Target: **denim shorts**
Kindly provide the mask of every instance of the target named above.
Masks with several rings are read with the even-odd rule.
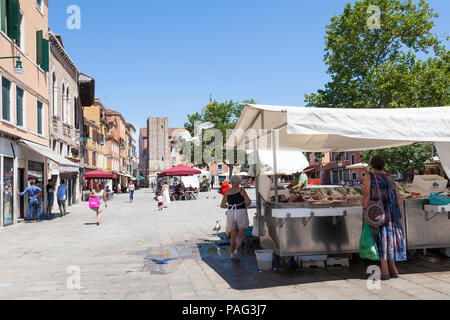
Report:
[[[54,204],[54,194],[52,193],[51,192],[48,196],[48,204],[49,206],[53,206]]]

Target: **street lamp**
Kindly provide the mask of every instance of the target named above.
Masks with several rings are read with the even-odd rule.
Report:
[[[0,57],[0,59],[17,59],[16,64],[16,68],[15,66],[14,72],[17,74],[24,74],[24,71],[22,66],[21,57],[19,56],[14,56],[10,57]]]

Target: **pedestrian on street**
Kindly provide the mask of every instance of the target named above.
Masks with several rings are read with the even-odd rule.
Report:
[[[127,189],[129,193],[130,198],[130,202],[132,203],[134,199],[135,186],[133,181],[131,181],[128,186],[128,189]]]
[[[230,180],[232,185],[223,198],[220,208],[227,209],[227,233],[231,233],[230,242],[230,249],[231,259],[235,260],[239,259],[239,250],[244,243],[246,230],[249,226],[249,221],[247,207],[251,204],[251,200],[245,190],[241,186],[241,176],[233,176]]]
[[[168,208],[168,206],[171,202],[170,195],[169,189],[170,191],[170,186],[169,186],[167,181],[164,181],[164,184],[162,186],[162,192],[164,200],[164,208]]]
[[[61,215],[61,217],[64,217],[66,214],[66,203],[67,195],[66,197],[67,185],[65,184],[65,180],[61,180],[60,183],[60,184],[57,190],[57,196],[58,204]]]
[[[215,179],[215,177],[213,176],[211,176],[211,189],[214,189]]]
[[[157,193],[157,197],[158,207],[159,211],[162,211],[163,209],[164,203],[164,199],[160,192]]]
[[[90,198],[98,198],[101,205],[97,208],[91,208],[96,212],[97,216],[97,226],[99,226],[101,222],[101,215],[105,207],[106,209],[107,207],[107,202],[106,195],[101,185],[100,184],[96,184],[94,190],[91,191]]]
[[[52,210],[54,203],[54,196],[55,188],[53,180],[48,180],[48,183],[46,187],[48,203],[47,206],[47,216],[50,218],[52,215]]]
[[[117,187],[117,193],[120,194],[121,194],[121,184],[119,183]]]
[[[368,210],[370,204],[382,202],[385,217],[384,222],[381,226],[375,227],[371,226],[374,243],[380,259],[381,275],[381,280],[388,280],[391,278],[398,278],[398,271],[396,266],[396,262],[407,261],[406,245],[402,221],[403,217],[401,199],[398,193],[397,185],[394,180],[385,170],[385,159],[377,154],[371,161],[370,165],[372,169],[372,173],[365,175],[364,192],[364,210]]]
[[[27,188],[21,193],[17,190],[16,189],[17,194],[21,196],[22,198],[27,192],[28,194],[29,203],[28,222],[31,222],[33,218],[33,211],[35,207],[36,209],[36,221],[40,222],[40,198],[42,194],[42,190],[34,184],[36,184],[37,183],[33,180],[30,181],[30,186]]]

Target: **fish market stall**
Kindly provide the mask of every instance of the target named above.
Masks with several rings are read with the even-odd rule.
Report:
[[[278,175],[301,171],[307,167],[300,155],[303,152],[335,152],[373,150],[422,143],[434,143],[446,173],[450,176],[450,107],[411,109],[338,109],[310,108],[245,105],[241,116],[232,135],[227,142],[227,148],[235,148],[250,153],[256,179],[256,202],[257,212],[254,221],[254,234],[260,238],[261,246],[265,249],[272,249],[279,257],[328,254],[355,253],[359,251],[359,241],[361,233],[363,208],[363,195],[362,188],[348,188],[336,186],[317,186],[294,192],[278,181]],[[413,248],[428,246],[448,248],[450,244],[449,232],[450,228],[450,210],[445,206],[429,207],[429,201],[426,195],[416,194],[404,188],[404,222],[408,245]],[[437,240],[427,240],[432,233],[444,235]],[[426,217],[430,218],[439,211],[433,223],[428,223]],[[421,220],[413,217],[420,214],[425,218]],[[294,158],[287,154],[296,152],[298,156]],[[291,164],[291,168],[286,168],[286,162]],[[443,230],[447,230],[445,237]]]
[[[399,193],[403,201],[404,210],[406,213],[406,238],[408,250],[409,249],[448,248],[450,243],[450,202],[446,202],[445,197],[450,197],[450,189],[447,189],[448,181],[442,177],[436,176],[416,176],[413,185],[398,185]],[[439,202],[438,197],[445,199]],[[441,193],[441,195],[436,195],[436,193]]]

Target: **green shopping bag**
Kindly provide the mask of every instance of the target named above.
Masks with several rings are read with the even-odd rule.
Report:
[[[376,261],[380,261],[376,247],[374,243],[372,234],[371,229],[368,223],[366,222],[365,221],[361,236],[360,243],[360,256],[362,259],[366,259]]]

